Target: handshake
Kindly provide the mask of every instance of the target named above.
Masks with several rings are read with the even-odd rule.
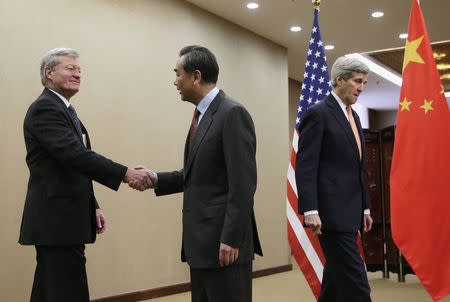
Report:
[[[128,168],[128,169],[124,177],[123,182],[127,183],[130,187],[137,190],[142,191],[153,188],[154,189],[157,185],[157,177],[156,173],[142,166],[138,166],[133,169]]]

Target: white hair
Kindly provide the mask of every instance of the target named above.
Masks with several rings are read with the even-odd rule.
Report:
[[[69,48],[56,48],[48,51],[44,56],[41,61],[40,70],[41,82],[43,86],[46,86],[47,79],[45,73],[45,69],[48,68],[52,70],[54,70],[59,63],[59,58],[57,57],[64,56],[65,56],[77,58],[80,56],[76,50]]]
[[[352,77],[353,72],[361,73],[364,74],[368,74],[370,70],[366,64],[360,60],[356,58],[350,58],[343,56],[337,59],[333,65],[331,71],[331,76],[332,86],[335,87],[337,86],[336,77],[341,76],[345,81]]]

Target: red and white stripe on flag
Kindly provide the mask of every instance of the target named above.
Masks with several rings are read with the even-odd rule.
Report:
[[[292,253],[296,261],[304,275],[315,297],[318,298],[320,292],[325,259],[319,243],[318,239],[309,228],[303,228],[303,216],[298,213],[298,200],[295,176],[296,158],[298,142],[298,133],[295,129],[290,160],[288,168],[287,183],[287,207],[288,229],[288,239]]]

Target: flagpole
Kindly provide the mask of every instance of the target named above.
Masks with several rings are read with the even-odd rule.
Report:
[[[317,9],[321,6],[320,5],[321,0],[312,0],[313,5],[315,9]]]

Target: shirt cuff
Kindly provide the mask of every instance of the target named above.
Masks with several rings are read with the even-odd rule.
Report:
[[[319,214],[317,210],[314,210],[310,211],[304,212],[304,216],[307,216],[315,214]]]
[[[370,215],[370,209],[365,209],[364,211],[364,215]]]

